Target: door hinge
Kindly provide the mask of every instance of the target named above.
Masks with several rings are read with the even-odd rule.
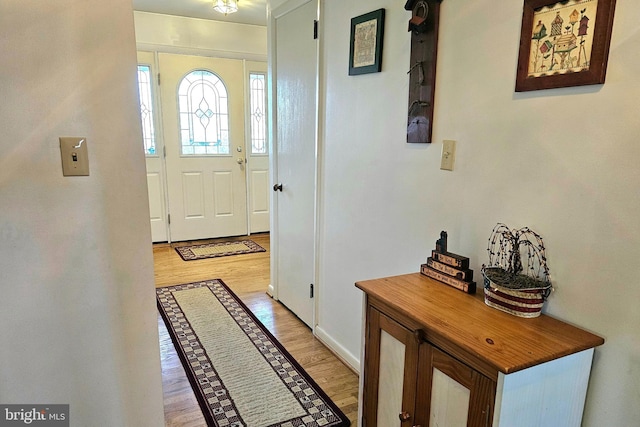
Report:
[[[314,40],[318,39],[318,20],[314,20]]]
[[[161,84],[161,77],[159,72],[157,75],[157,83],[159,87]]]
[[[163,146],[163,157],[166,158],[166,146]]]
[[[171,223],[170,214],[168,214],[168,223],[170,226]]]
[[[312,284],[310,284],[310,298],[314,298],[314,285]]]

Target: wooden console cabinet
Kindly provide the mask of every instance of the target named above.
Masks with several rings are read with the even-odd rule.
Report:
[[[357,282],[356,286],[365,293],[365,342],[362,387],[361,427],[459,427],[541,427],[545,426],[580,427],[594,349],[605,342],[601,337],[545,315],[532,319],[519,318],[485,306],[481,294],[469,295],[414,272],[406,275]]]

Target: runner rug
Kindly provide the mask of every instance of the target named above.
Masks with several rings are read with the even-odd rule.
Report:
[[[266,250],[252,240],[243,240],[241,241],[232,241],[219,243],[192,245],[177,247],[175,249],[182,258],[183,260],[187,261],[226,256],[233,255],[261,252],[265,252]]]
[[[158,306],[209,426],[222,427],[287,427],[310,426],[345,427],[350,425],[349,420],[274,337],[226,285],[218,279],[156,289]]]

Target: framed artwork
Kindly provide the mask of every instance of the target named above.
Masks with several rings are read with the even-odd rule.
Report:
[[[604,83],[614,16],[615,0],[524,0],[521,36],[515,88],[516,92]]]
[[[349,56],[349,75],[355,75],[378,72],[381,72],[384,28],[385,9],[380,9],[351,19],[350,55]]]

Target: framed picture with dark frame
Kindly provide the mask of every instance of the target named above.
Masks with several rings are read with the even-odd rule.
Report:
[[[615,0],[524,0],[524,5],[515,92],[597,84],[605,83],[605,78],[614,16]]]
[[[384,29],[385,9],[379,9],[351,19],[350,55],[349,56],[349,75],[354,75],[381,72]]]

